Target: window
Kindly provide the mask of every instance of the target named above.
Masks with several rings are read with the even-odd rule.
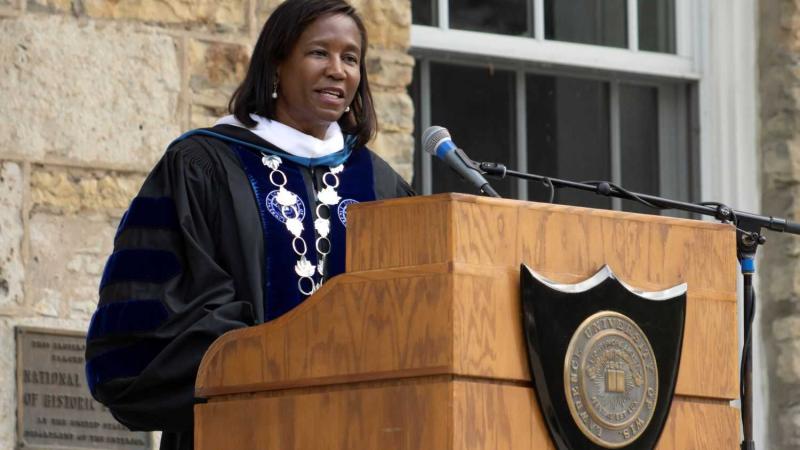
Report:
[[[504,0],[491,2],[475,0],[413,0],[412,52],[417,62],[410,92],[416,107],[415,189],[424,193],[455,191],[477,193],[437,160],[421,152],[420,137],[424,129],[433,124],[448,127],[455,142],[477,161],[495,161],[523,171],[572,180],[612,180],[634,191],[688,200],[697,193],[697,180],[691,126],[693,99],[698,77],[694,60],[688,55],[687,30],[676,30],[676,15],[686,17],[688,0]],[[594,207],[651,212],[647,207],[567,189],[557,191],[556,202]],[[489,181],[502,196],[546,202],[550,192],[542,184],[509,179]]]

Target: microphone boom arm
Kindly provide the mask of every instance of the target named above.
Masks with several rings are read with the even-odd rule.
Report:
[[[713,217],[721,221],[729,221],[738,226],[738,222],[745,220],[752,224],[778,232],[785,232],[800,235],[800,224],[772,216],[764,216],[733,209],[719,203],[714,203],[715,208],[708,204],[683,202],[653,195],[631,192],[621,188],[609,182],[603,181],[589,183],[572,181],[516,171],[507,168],[501,164],[490,162],[482,162],[477,165],[483,173],[492,177],[501,178],[508,176],[551,184],[555,187],[562,188],[566,187],[595,193],[599,195],[637,201],[645,200],[651,206],[661,209],[675,209]]]

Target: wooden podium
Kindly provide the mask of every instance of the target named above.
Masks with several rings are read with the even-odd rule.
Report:
[[[452,194],[353,205],[348,211],[347,272],[331,280],[300,306],[270,323],[227,333],[213,344],[203,359],[196,381],[196,395],[208,401],[195,407],[195,445],[197,450],[236,449],[338,449],[343,450],[542,449],[553,448],[531,384],[520,315],[519,268],[522,262],[553,280],[572,283],[583,280],[607,263],[622,281],[645,290],[658,290],[688,282],[686,325],[676,395],[657,449],[733,449],[739,446],[739,412],[728,404],[738,396],[735,233],[730,226],[654,216]]]

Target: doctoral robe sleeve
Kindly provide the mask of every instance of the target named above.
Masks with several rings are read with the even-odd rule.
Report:
[[[100,286],[100,301],[91,321],[87,338],[86,369],[90,389],[94,397],[109,408],[117,420],[134,430],[186,431],[191,429],[194,385],[198,367],[204,353],[213,341],[227,331],[254,324],[253,306],[249,299],[238,298],[232,278],[217,256],[223,236],[219,234],[220,212],[219,202],[231,199],[208,147],[190,140],[174,144],[152,171],[121,221],[114,242],[114,250],[106,265]]]

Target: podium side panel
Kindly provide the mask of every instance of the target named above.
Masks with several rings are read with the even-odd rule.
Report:
[[[316,294],[285,315],[269,323],[232,332],[217,340],[204,357],[196,384],[196,394],[201,397],[339,383],[447,373],[452,372],[452,276],[443,270],[438,273],[417,273],[374,271],[369,275],[384,275],[375,277],[346,274],[333,279]]]
[[[687,304],[687,316],[676,391],[678,395],[685,395],[733,400],[739,397],[739,371],[737,329],[737,304],[734,302],[700,298],[690,295]]]
[[[556,450],[538,406],[533,389],[521,386],[462,380],[455,382],[453,400],[454,448],[467,450],[510,449],[521,450]]]
[[[474,266],[457,265],[454,275],[453,325],[454,329],[454,364],[456,372],[461,375],[529,382],[530,376],[522,322],[521,303],[519,296],[519,270],[499,269],[495,267],[485,268]]]
[[[303,392],[288,391],[271,396],[248,395],[229,400],[222,399],[195,406],[195,450],[236,449],[261,450],[301,450],[314,449],[337,450],[417,450],[424,449],[447,450],[452,449],[450,406],[452,382],[421,379],[412,383],[364,387],[332,387]]]
[[[725,402],[709,402],[698,399],[691,399],[683,397],[676,397],[673,402],[671,411],[658,445],[657,450],[735,450],[740,448],[739,421],[739,410],[730,406]]]
[[[525,450],[546,450],[555,449],[532,389],[521,386],[463,379],[455,382],[453,399],[454,448],[474,450],[504,449]],[[739,431],[738,410],[721,401],[714,401],[678,396],[673,401],[672,407],[657,447],[658,450],[738,450],[739,442],[738,435]]]

